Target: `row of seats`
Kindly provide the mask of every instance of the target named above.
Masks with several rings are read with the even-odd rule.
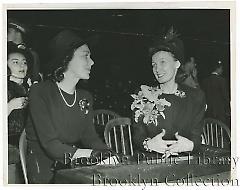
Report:
[[[134,152],[133,148],[131,127],[132,123],[130,118],[122,117],[114,112],[109,110],[105,110],[101,109],[102,110],[95,110],[94,113],[94,120],[93,120],[96,130],[99,135],[111,149],[118,153],[125,155],[129,155],[133,156]],[[202,134],[202,144],[215,147],[222,148],[230,148],[230,131],[228,127],[223,123],[215,119],[210,118],[206,118]],[[28,183],[26,167],[26,159],[25,157],[27,148],[26,134],[24,130],[20,138],[19,146],[21,163],[24,175],[25,183]]]

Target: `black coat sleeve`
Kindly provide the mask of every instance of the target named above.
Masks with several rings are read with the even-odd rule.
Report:
[[[206,103],[204,92],[199,89],[197,89],[193,94],[192,99],[193,97],[193,105],[194,103],[193,112],[191,126],[191,139],[189,140],[192,140],[194,144],[194,148],[193,151],[196,151],[199,147],[201,143],[201,134],[203,129],[204,123],[204,118]]]

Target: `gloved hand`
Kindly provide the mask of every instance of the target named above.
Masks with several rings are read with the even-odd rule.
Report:
[[[166,141],[162,139],[166,132],[165,129],[162,129],[162,132],[157,135],[151,139],[147,141],[147,147],[150,151],[154,151],[160,153],[164,153],[166,150],[168,146],[167,141]]]
[[[167,151],[171,152],[169,153],[174,153],[189,152],[193,150],[194,146],[194,145],[193,141],[189,140],[189,139],[178,134],[178,131],[177,133],[176,131],[175,136],[177,140],[176,143],[173,144],[167,148]]]

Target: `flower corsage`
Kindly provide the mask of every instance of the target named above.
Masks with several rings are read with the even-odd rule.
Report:
[[[141,85],[141,90],[137,93],[139,94],[133,94],[131,95],[134,99],[130,109],[135,111],[135,122],[138,122],[139,117],[143,115],[143,122],[148,125],[148,124],[153,123],[157,126],[158,124],[157,117],[160,115],[165,119],[164,111],[166,106],[170,107],[171,103],[166,100],[164,99],[166,98],[160,99],[159,97],[163,92],[162,90],[157,87],[150,87],[146,85]]]
[[[81,112],[82,110],[84,114],[88,114],[90,105],[89,101],[86,99],[82,99],[79,101],[79,105],[81,109]]]

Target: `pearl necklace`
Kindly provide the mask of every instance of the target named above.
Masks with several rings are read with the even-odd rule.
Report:
[[[69,107],[73,107],[76,101],[76,90],[74,91],[75,97],[74,96],[74,101],[71,105],[67,103],[67,102],[64,97],[61,91],[61,90],[58,85],[57,85],[60,93],[62,97],[62,98],[67,106]]]

